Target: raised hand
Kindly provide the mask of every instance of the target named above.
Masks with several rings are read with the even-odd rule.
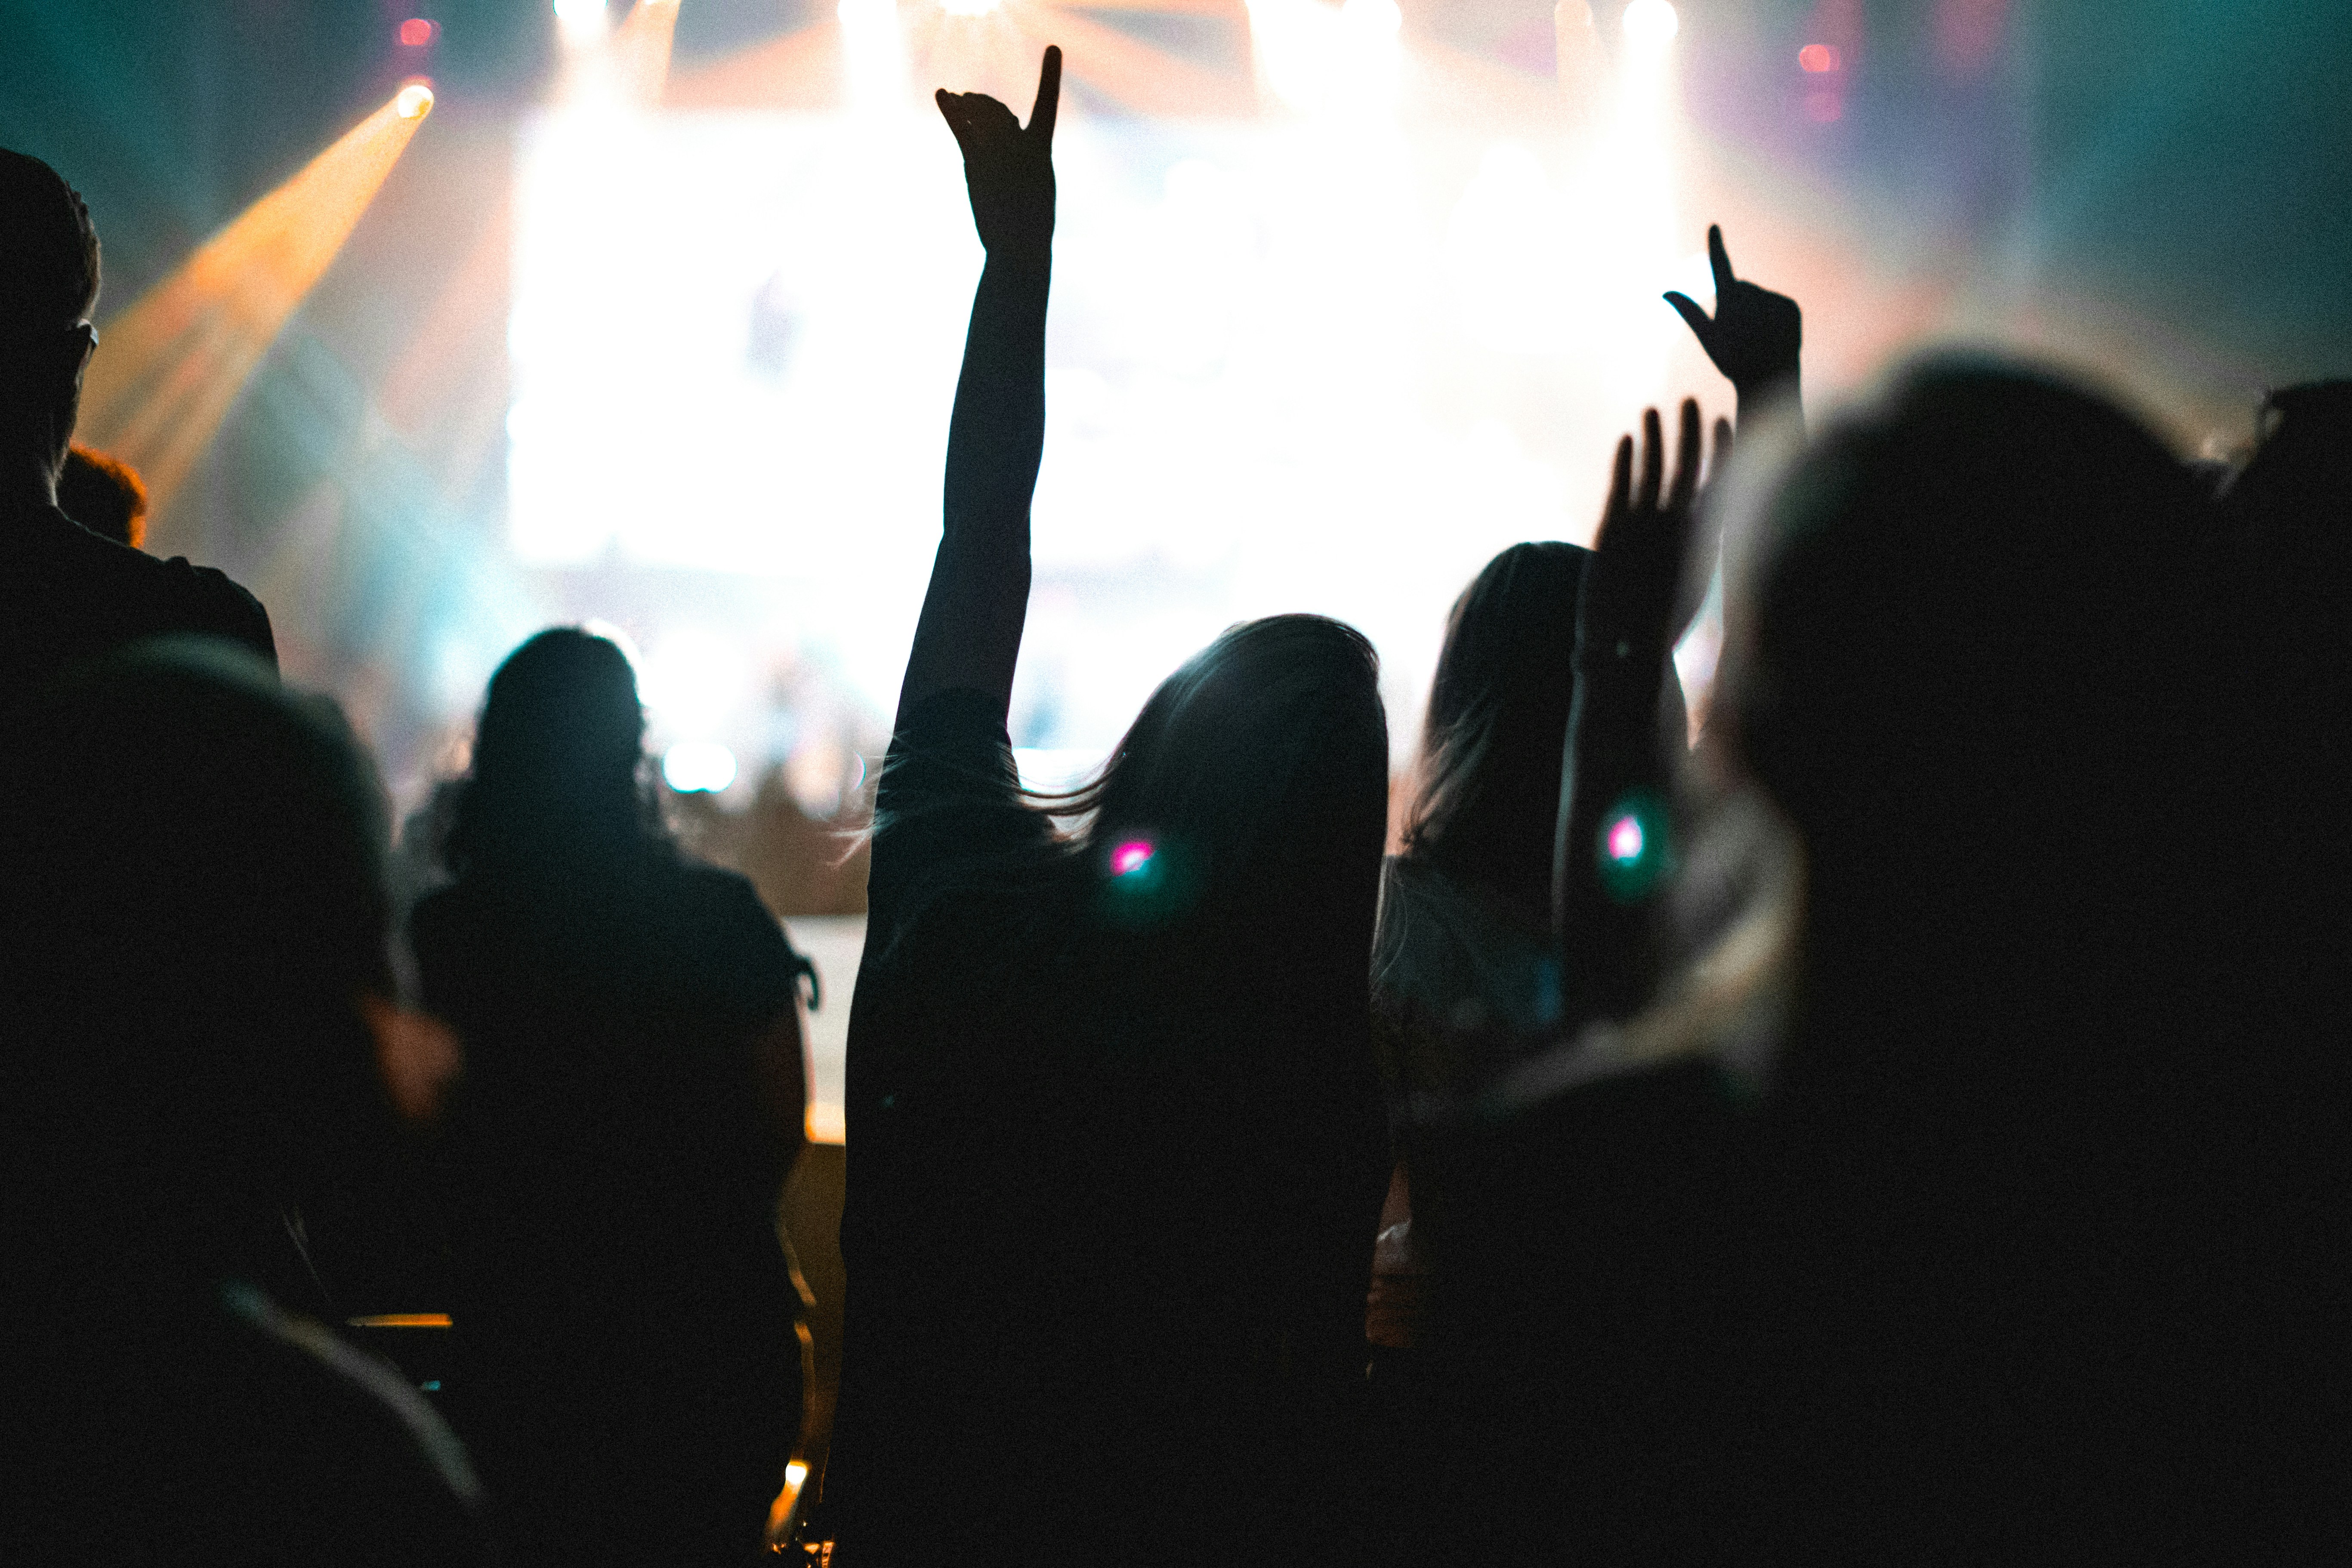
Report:
[[[1691,547],[1702,460],[1701,416],[1695,399],[1681,405],[1677,447],[1671,481],[1665,475],[1662,423],[1655,408],[1644,411],[1639,483],[1634,479],[1635,442],[1629,435],[1617,447],[1609,500],[1581,587],[1580,641],[1599,658],[1656,659],[1679,628],[1675,623]],[[1720,418],[1715,423],[1716,467],[1719,471],[1728,455],[1732,430]]]
[[[1712,318],[1686,295],[1672,290],[1664,296],[1686,322],[1712,361],[1745,399],[1793,388],[1798,377],[1802,332],[1801,311],[1795,300],[1736,277],[1718,225],[1708,230],[1709,255],[1717,291],[1716,312]]]
[[[970,197],[980,237],[992,258],[1042,259],[1049,253],[1055,220],[1055,184],[1051,154],[1062,68],[1062,53],[1056,46],[1045,49],[1030,124],[1024,128],[1006,106],[986,94],[938,92],[935,99],[963,154]]]

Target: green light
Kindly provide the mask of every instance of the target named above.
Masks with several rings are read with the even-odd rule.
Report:
[[[1638,789],[1622,795],[1602,817],[1595,849],[1602,890],[1615,902],[1631,903],[1649,896],[1672,873],[1675,860],[1671,816],[1664,802],[1653,791]]]

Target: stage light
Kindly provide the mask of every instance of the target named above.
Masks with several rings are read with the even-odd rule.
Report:
[[[907,63],[895,0],[838,0],[844,67],[849,100],[854,108],[869,110],[900,107],[905,98]]]
[[[407,47],[422,47],[431,43],[438,32],[438,24],[429,18],[411,17],[402,22],[398,30],[399,43]]]
[[[1114,876],[1125,878],[1140,874],[1147,870],[1154,857],[1154,847],[1147,840],[1136,839],[1121,843],[1113,849],[1109,861],[1110,868]]]
[[[413,82],[222,230],[125,310],[102,323],[102,341],[84,380],[80,426],[86,441],[134,465],[147,480],[159,544],[168,540],[168,507],[285,322],[333,261],[417,129],[432,100],[429,87]]]
[[[971,17],[984,16],[998,9],[1002,0],[940,0],[940,8],[950,15]]]
[[[1833,47],[1822,44],[1809,44],[1800,50],[1798,59],[1801,70],[1810,74],[1823,74],[1837,71],[1841,63],[1839,51]]]
[[[593,42],[604,35],[608,20],[606,0],[553,0],[553,8],[566,40],[576,45]]]
[[[1400,40],[1402,13],[1393,0],[1347,0],[1336,7],[1317,0],[1246,0],[1255,56],[1265,81],[1288,106],[1308,115],[1359,115],[1393,110],[1403,55]]]
[[[721,792],[733,783],[738,772],[735,755],[723,745],[710,742],[683,742],[671,746],[664,755],[662,770],[665,780],[673,790],[682,794]]]
[[[1631,0],[1623,14],[1622,25],[1629,41],[1639,47],[1653,48],[1661,47],[1675,37],[1679,29],[1679,16],[1670,0]]]
[[[1609,827],[1607,835],[1607,854],[1612,860],[1621,865],[1628,865],[1639,859],[1644,845],[1644,836],[1639,818],[1630,814],[1620,817]]]

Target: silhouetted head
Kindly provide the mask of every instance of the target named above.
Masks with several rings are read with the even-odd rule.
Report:
[[[137,470],[125,462],[76,443],[70,447],[56,484],[59,509],[88,531],[136,549],[143,545],[148,503],[147,490]]]
[[[1515,544],[1493,559],[1456,600],[1432,686],[1423,736],[1420,793],[1404,834],[1405,855],[1499,890],[1538,922],[1549,918],[1552,852],[1570,699],[1578,596],[1587,550],[1562,542]]]
[[[47,164],[24,154],[0,148],[0,464],[42,464],[52,479],[63,459],[78,412],[80,375],[97,339],[89,321],[100,287],[100,245],[82,199]]]
[[[1378,693],[1377,656],[1360,632],[1320,616],[1287,614],[1232,627],[1160,685],[1144,706],[1085,803],[1097,809],[1086,846],[1109,870],[1114,889],[1131,882],[1143,897],[1135,907],[1147,921],[1199,910],[1223,917],[1362,920],[1366,950],[1385,827],[1387,766],[1385,715]],[[1148,853],[1143,863],[1130,863],[1139,845]]]
[[[1917,874],[1984,885],[2056,874],[2115,846],[2106,826],[2125,804],[2115,788],[2144,784],[2150,743],[2179,713],[2177,656],[2197,489],[2181,467],[2147,430],[2107,401],[2042,373],[1985,363],[1943,360],[1904,374],[1880,400],[1832,425],[1784,477],[1733,552],[1736,589],[1727,602],[1723,688],[1743,761],[1799,828],[1818,878],[1866,872],[1882,883]]]
[[[10,1143],[40,1166],[31,1179],[79,1204],[128,1204],[202,1231],[243,1224],[308,1191],[389,1116],[372,1026],[393,992],[383,870],[387,811],[374,772],[331,702],[287,693],[266,667],[225,644],[192,639],[145,645],[82,672],[23,715],[0,773],[0,880],[5,880],[5,990],[12,1033],[5,1096]]]
[[[532,872],[609,858],[659,840],[658,817],[643,771],[644,717],[632,667],[623,650],[609,639],[576,627],[555,627],[535,635],[515,650],[493,675],[477,730],[471,769],[458,797],[447,848],[451,868],[462,875],[484,869]]]

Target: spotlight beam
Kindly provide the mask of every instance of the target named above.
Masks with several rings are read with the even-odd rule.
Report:
[[[839,22],[826,19],[724,58],[692,73],[673,78],[666,97],[666,107],[680,109],[756,108],[832,108],[841,100],[842,40]]]
[[[85,378],[79,428],[87,442],[121,457],[142,471],[157,521],[203,455],[229,409],[292,312],[331,266],[431,107],[431,94],[412,84],[322,152],[294,176],[256,203],[105,327]]]
[[[1024,34],[1063,46],[1069,75],[1139,113],[1186,117],[1255,117],[1258,108],[1255,86],[1247,79],[1201,67],[1085,16],[1082,11],[1063,5],[1016,0],[1011,8]],[[1214,10],[1240,12],[1240,6],[1219,5]]]

